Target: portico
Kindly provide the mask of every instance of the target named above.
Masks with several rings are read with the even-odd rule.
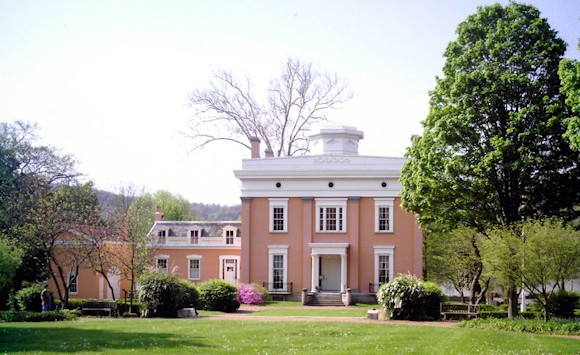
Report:
[[[312,265],[311,284],[311,290],[314,291],[318,290],[346,292],[347,284],[347,252],[349,245],[348,243],[308,243],[311,250]]]

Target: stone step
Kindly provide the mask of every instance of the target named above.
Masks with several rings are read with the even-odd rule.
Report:
[[[309,303],[310,306],[344,306],[342,299],[342,295],[335,293],[313,293]]]

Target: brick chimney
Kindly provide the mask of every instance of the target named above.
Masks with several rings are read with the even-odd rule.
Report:
[[[158,205],[157,204],[154,220],[156,221],[160,221],[164,220],[164,215],[162,211],[160,206]]]
[[[260,158],[260,139],[257,137],[252,137],[248,140],[250,140],[251,146],[251,159]]]
[[[268,148],[264,152],[266,158],[270,158],[274,157],[274,154],[272,150]]]

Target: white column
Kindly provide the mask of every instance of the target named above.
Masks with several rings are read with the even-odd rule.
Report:
[[[319,256],[314,254],[312,254],[312,265],[311,270],[312,268],[311,283],[311,292],[315,292],[317,287],[318,287],[319,275],[320,274],[319,269]]]
[[[341,254],[341,292],[346,292],[347,278],[347,255],[345,254]]]

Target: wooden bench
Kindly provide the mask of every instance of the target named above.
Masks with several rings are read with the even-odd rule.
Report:
[[[440,306],[440,312],[443,320],[447,320],[447,316],[466,317],[470,319],[473,317],[477,318],[479,313],[480,307],[479,305],[469,304],[443,304],[443,302]]]
[[[107,300],[96,300],[92,301],[86,301],[81,308],[81,314],[90,311],[95,311],[99,316],[101,311],[106,312],[111,316],[117,316],[118,306],[117,301]]]

